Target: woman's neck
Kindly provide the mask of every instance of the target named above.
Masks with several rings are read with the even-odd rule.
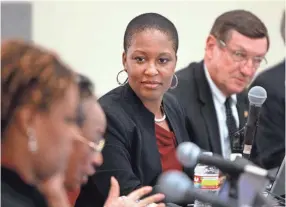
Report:
[[[18,137],[18,139],[15,138],[15,136],[6,136],[3,141],[1,145],[1,165],[2,165],[15,171],[21,178],[24,182],[28,184],[33,185],[36,183],[36,180],[33,172],[29,153],[28,155],[27,145],[27,141],[25,144],[25,138],[23,137]]]
[[[151,112],[154,114],[156,118],[161,118],[163,116],[161,108],[162,102],[162,100],[157,100],[159,101],[142,101],[144,106]]]

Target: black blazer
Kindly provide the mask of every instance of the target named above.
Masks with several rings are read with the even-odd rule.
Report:
[[[222,155],[222,151],[220,141],[219,128],[214,104],[212,96],[210,87],[207,81],[204,70],[204,64],[202,60],[201,62],[197,63],[192,63],[187,67],[183,69],[176,72],[178,79],[178,85],[175,89],[170,91],[178,100],[183,107],[186,112],[187,116],[186,124],[191,137],[193,142],[203,149]],[[244,111],[248,111],[247,99],[245,95],[246,94],[242,93],[237,95],[237,106],[240,124],[240,128],[244,127],[245,121]]]
[[[16,172],[7,168],[3,166],[1,166],[1,206],[4,207],[48,207],[45,197],[38,191],[36,187],[26,184]]]
[[[87,185],[82,188],[80,195],[76,203],[76,206],[84,207],[89,206],[98,206],[102,207],[107,197],[110,186],[110,179],[113,175],[120,183],[120,195],[127,195],[135,189],[145,185],[155,186],[158,177],[162,172],[160,157],[156,141],[155,130],[154,114],[147,109],[128,84],[121,86],[111,91],[99,99],[100,106],[102,106],[107,118],[107,128],[105,136],[106,140],[106,144],[103,150],[104,164],[98,168],[94,176],[90,177]],[[184,141],[190,141],[189,137],[185,127],[185,115],[177,101],[171,94],[165,94],[163,98],[163,105],[169,124],[175,135],[178,144]],[[191,169],[183,169],[189,174],[191,174]]]
[[[254,81],[250,86],[262,86],[267,92],[267,98],[261,109],[259,126],[258,126],[251,154],[251,159],[257,164],[267,169],[275,168],[280,166],[282,162],[285,155],[285,60],[277,65],[261,73]]]

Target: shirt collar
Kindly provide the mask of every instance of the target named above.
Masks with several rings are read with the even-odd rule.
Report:
[[[212,93],[213,97],[222,105],[224,105],[225,102],[227,97],[222,93],[222,92],[216,85],[211,78],[207,68],[205,64],[204,65],[204,69],[206,77]],[[235,105],[236,105],[237,101],[237,97],[236,94],[234,94],[230,96],[231,98],[231,103]]]

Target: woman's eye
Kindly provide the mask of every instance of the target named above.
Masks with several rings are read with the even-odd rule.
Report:
[[[169,60],[168,58],[160,58],[159,61],[161,64],[167,63]]]
[[[145,60],[145,58],[141,57],[136,57],[135,60],[139,63],[143,63]]]

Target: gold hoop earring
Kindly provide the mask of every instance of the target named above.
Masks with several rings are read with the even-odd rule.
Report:
[[[174,78],[175,76],[175,83],[176,81],[175,85],[170,87],[171,90],[176,88],[178,84],[178,79],[175,73],[173,76]]]
[[[28,142],[28,146],[29,152],[30,150],[33,154],[34,153],[38,150],[38,146],[36,137],[34,133],[34,130],[32,128],[28,128],[27,130]]]
[[[119,76],[122,72],[126,72],[127,74],[126,70],[122,69],[124,70],[119,71],[116,77],[117,83],[121,86],[125,85],[128,81],[128,76],[126,79],[122,84],[119,80]]]

